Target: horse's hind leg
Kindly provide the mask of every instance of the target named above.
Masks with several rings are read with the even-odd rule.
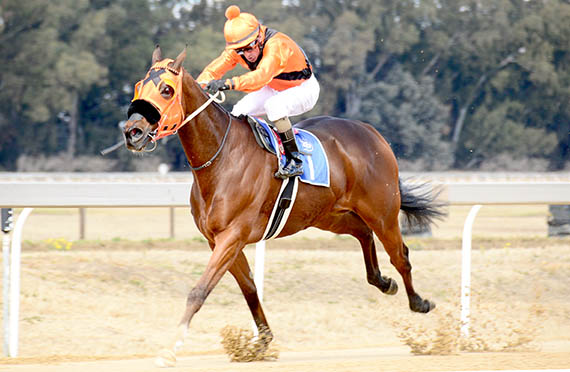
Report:
[[[251,312],[258,330],[260,334],[263,334],[268,344],[273,338],[273,336],[260,303],[255,284],[252,278],[253,276],[246,258],[243,252],[240,252],[235,261],[229,270],[236,280],[242,292]]]
[[[368,236],[361,238],[356,237],[360,241],[364,257],[367,274],[367,279],[370,284],[376,286],[384,293],[390,295],[396,294],[398,290],[398,285],[394,279],[381,275],[376,254],[376,250],[372,230]]]
[[[374,239],[373,232],[357,214],[351,212],[342,216],[342,218],[331,226],[327,226],[330,231],[340,234],[349,234],[355,237],[360,243],[362,249],[365,265],[368,283],[378,288],[384,293],[390,295],[396,294],[398,290],[397,282],[391,278],[382,275],[379,268]]]
[[[390,224],[385,221],[384,229],[376,231],[377,235],[389,256],[391,262],[402,276],[408,297],[410,309],[416,312],[427,313],[435,307],[434,303],[428,300],[423,299],[415,292],[412,281],[411,266],[408,255],[409,249],[403,242],[397,218],[394,218]]]

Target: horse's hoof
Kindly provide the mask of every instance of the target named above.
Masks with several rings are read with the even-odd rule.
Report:
[[[432,310],[436,307],[435,303],[431,301],[422,299],[419,296],[414,299],[415,300],[410,302],[410,309],[415,312],[423,313],[427,313]]]
[[[158,355],[155,359],[154,363],[158,367],[163,368],[170,367],[174,367],[176,364],[176,357],[174,351],[170,349],[163,349]]]
[[[429,300],[424,300],[424,307],[427,307],[427,310],[424,312],[427,313],[432,310],[436,307],[436,304],[433,302]]]
[[[384,280],[389,281],[389,287],[384,293],[388,295],[395,295],[398,291],[398,287],[397,283],[394,279],[386,277],[383,277]]]

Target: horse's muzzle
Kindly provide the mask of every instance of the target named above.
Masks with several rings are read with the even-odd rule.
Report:
[[[154,128],[143,116],[137,113],[133,113],[125,123],[120,126],[124,137],[126,147],[133,152],[139,152],[144,150],[146,146],[152,139],[151,134]]]

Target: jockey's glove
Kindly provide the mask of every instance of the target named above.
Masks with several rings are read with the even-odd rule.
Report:
[[[214,94],[218,92],[218,91],[222,91],[227,90],[231,88],[229,84],[226,83],[226,80],[212,80],[207,83],[206,87],[206,91],[210,93],[210,94]]]

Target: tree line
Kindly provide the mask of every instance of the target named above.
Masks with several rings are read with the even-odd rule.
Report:
[[[98,151],[120,140],[117,124],[125,119],[135,83],[147,72],[154,44],[160,44],[165,55],[174,57],[188,44],[185,68],[194,76],[224,49],[224,10],[233,3],[256,15],[265,25],[289,34],[302,46],[311,61],[322,89],[318,105],[304,117],[324,114],[357,119],[371,123],[391,143],[403,170],[496,169],[559,170],[570,167],[570,2],[566,0],[269,0],[258,1],[190,0],[2,0],[0,10],[0,170],[53,170],[126,171],[139,169],[141,163],[166,162],[175,170],[189,169],[177,139],[162,140],[154,156],[141,159],[121,149],[102,158]],[[244,94],[230,91],[225,105],[228,109]],[[236,69],[228,75],[244,72]]]

